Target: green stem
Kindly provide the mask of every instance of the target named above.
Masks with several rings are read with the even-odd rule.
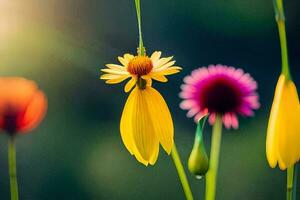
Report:
[[[209,170],[206,176],[206,200],[214,200],[216,195],[216,190],[217,176],[219,160],[220,148],[221,144],[222,128],[222,123],[221,116],[217,115],[215,123],[213,127],[212,138],[211,146],[210,161]]]
[[[286,195],[287,193],[286,199],[289,200],[293,200],[293,191],[294,175],[294,165],[290,167],[287,170],[287,190]]]
[[[138,55],[142,55],[142,56],[146,54],[145,49],[143,45],[142,31],[141,24],[141,13],[140,4],[140,0],[135,0],[136,11],[137,15],[138,26],[139,34],[139,40]]]
[[[286,35],[285,20],[284,9],[282,0],[273,0],[274,2],[274,6],[276,17],[277,24],[278,26],[280,41],[281,50],[282,60],[282,74],[284,74],[288,80],[292,78],[291,77],[289,67],[288,57],[287,42]]]
[[[10,186],[11,196],[11,200],[17,200],[19,199],[18,194],[17,174],[16,169],[16,152],[15,141],[15,137],[13,134],[9,139],[8,149],[9,167]]]
[[[174,163],[178,173],[182,186],[187,200],[193,200],[193,196],[191,191],[190,186],[185,173],[181,160],[176,147],[175,142],[174,144],[171,153],[171,155],[173,159]]]
[[[297,196],[296,198],[297,194],[296,196],[297,185],[297,181],[298,171],[298,166],[299,164],[298,163],[294,165],[294,174],[293,178],[294,176],[293,187],[293,200],[296,200]]]

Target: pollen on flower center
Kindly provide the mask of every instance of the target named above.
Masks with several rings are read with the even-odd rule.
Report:
[[[135,56],[128,64],[127,71],[131,74],[140,76],[145,75],[146,75],[152,71],[153,66],[152,62],[150,58],[146,56]]]

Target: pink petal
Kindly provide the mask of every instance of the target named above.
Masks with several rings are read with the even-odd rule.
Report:
[[[231,114],[232,127],[235,129],[238,129],[239,124],[236,114],[232,113]]]
[[[209,116],[209,120],[208,120],[211,125],[213,125],[215,123],[216,113],[211,113]]]

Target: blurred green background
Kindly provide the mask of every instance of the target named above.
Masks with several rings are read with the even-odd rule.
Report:
[[[118,199],[142,200],[153,199],[164,199],[183,200],[184,195],[171,159],[162,150],[157,163],[154,167],[145,167],[137,162],[126,150],[122,143],[119,133],[119,120],[127,95],[123,91],[123,85],[107,85],[99,79],[100,69],[107,63],[117,63],[116,57],[127,52],[135,53],[137,45],[137,26],[133,0],[25,0],[0,0],[0,76],[21,76],[35,80],[48,96],[49,108],[46,118],[39,127],[30,134],[17,138],[17,164],[21,200],[37,200],[72,199],[76,200],[95,199],[113,200]],[[276,200],[285,198],[285,173],[278,169],[269,169],[265,156],[266,124],[281,63],[279,42],[272,4],[272,0],[192,0],[188,1],[176,0],[142,0],[142,9],[144,40],[148,53],[161,49],[164,56],[174,55],[178,65],[183,67],[182,73],[172,76],[167,84],[154,83],[154,87],[158,88],[169,104],[175,122],[175,139],[183,160],[186,164],[193,142],[195,125],[178,106],[180,100],[178,96],[183,77],[197,67],[220,63],[242,68],[251,74],[258,81],[262,107],[253,118],[240,119],[240,128],[236,131],[225,131],[222,144],[217,199],[228,200]],[[296,84],[300,87],[300,44],[300,24],[299,17],[300,1],[290,0],[286,2],[287,32],[291,66]],[[9,199],[9,185],[7,163],[7,137],[1,133],[0,142],[0,199]],[[203,199],[204,186],[202,180],[197,180],[188,173],[196,199]],[[206,128],[204,137],[209,148],[210,142],[210,128]]]

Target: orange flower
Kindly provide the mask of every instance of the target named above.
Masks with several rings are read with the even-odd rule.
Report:
[[[0,129],[10,134],[23,133],[28,132],[37,127],[45,115],[47,108],[47,99],[43,92],[39,90],[35,82],[23,78],[13,77],[6,77],[4,78],[0,78]]]

